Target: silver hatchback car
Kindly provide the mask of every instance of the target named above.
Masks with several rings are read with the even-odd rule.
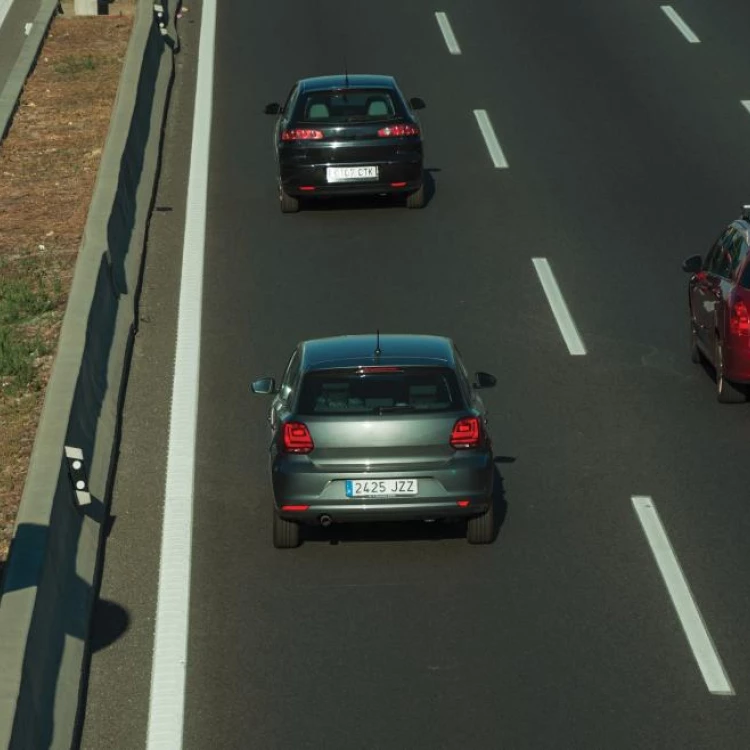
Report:
[[[449,338],[421,335],[377,335],[342,336],[301,342],[293,352],[279,387],[272,376],[256,380],[250,388],[256,394],[274,395],[269,417],[271,432],[270,458],[274,503],[273,543],[279,549],[299,546],[301,524],[328,526],[340,522],[467,519],[467,540],[474,544],[492,543],[496,533],[492,499],[494,466],[485,408],[478,390],[496,385],[493,375],[477,371],[472,381],[453,342]]]

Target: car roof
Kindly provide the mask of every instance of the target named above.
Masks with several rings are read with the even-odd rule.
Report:
[[[339,74],[307,78],[299,80],[300,92],[306,92],[350,88],[381,88],[396,89],[395,79],[391,76],[366,74]]]
[[[381,354],[376,358],[377,334],[347,335],[306,341],[301,344],[302,356],[301,368],[304,372],[343,367],[382,365],[412,366],[455,367],[452,341],[445,337],[429,335],[397,334],[380,334],[379,341]]]

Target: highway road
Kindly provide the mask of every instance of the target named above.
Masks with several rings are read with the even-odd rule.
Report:
[[[189,5],[165,145],[163,173],[149,240],[139,331],[129,385],[81,747],[87,750],[302,748],[750,748],[750,523],[749,406],[720,406],[709,374],[689,361],[684,257],[704,251],[750,197],[750,126],[746,3],[735,0],[684,0],[667,12],[651,0],[474,2],[278,3],[203,0]],[[291,349],[302,338],[386,330],[453,336],[471,367],[496,373],[499,386],[487,395],[502,491],[496,499],[505,516],[495,545],[471,548],[456,531],[420,526],[318,532],[297,551],[272,549],[265,401],[248,393],[253,377],[281,372]],[[392,73],[408,96],[421,96],[431,199],[422,212],[379,201],[334,202],[289,216],[278,210],[268,101],[283,99],[296,78],[342,70],[345,58],[350,72]],[[175,402],[181,409],[196,375],[196,450],[180,463],[173,458],[185,436],[169,418],[175,360]],[[163,632],[186,636],[184,662],[168,664],[181,639],[167,635],[154,647],[155,621]],[[179,288],[183,262],[201,270],[202,285]],[[158,663],[172,688],[151,693],[152,664]],[[180,467],[187,495],[176,497],[164,486]],[[159,577],[164,499],[170,550]],[[173,526],[175,501],[189,521],[183,532]],[[215,9],[216,35],[199,35]],[[174,351],[178,327],[193,347]]]

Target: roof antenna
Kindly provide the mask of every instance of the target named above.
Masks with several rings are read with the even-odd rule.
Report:
[[[348,69],[347,65],[346,56],[344,58],[345,79],[345,87],[348,88],[349,86]]]
[[[379,329],[377,329],[376,332],[376,346],[375,350],[374,355],[375,358],[379,358],[381,354]]]

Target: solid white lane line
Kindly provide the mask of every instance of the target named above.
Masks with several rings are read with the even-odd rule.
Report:
[[[166,483],[147,739],[147,750],[178,750],[182,748],[189,613],[195,453],[197,422],[206,205],[213,92],[214,51],[216,19],[216,0],[203,0],[189,177],[187,193],[182,266],[166,478]]]
[[[442,33],[449,52],[454,55],[460,55],[461,51],[458,43],[453,31],[446,13],[444,12],[435,12],[436,19]]]
[[[473,111],[479,127],[485,141],[494,165],[497,168],[508,168],[509,166],[498,141],[486,110],[479,109]]]
[[[700,43],[699,39],[691,29],[674,9],[671,5],[664,5],[660,8],[673,23],[689,43]]]
[[[741,103],[744,108],[750,113],[750,100],[741,100]]]
[[[561,333],[571,355],[577,356],[586,355],[586,349],[560,290],[547,258],[532,258],[532,262],[536,271]]]
[[[652,498],[648,496],[632,496],[632,502],[656,561],[696,661],[699,667],[709,692],[719,695],[735,695],[734,691],[719,655],[699,610],[659,516]]]

